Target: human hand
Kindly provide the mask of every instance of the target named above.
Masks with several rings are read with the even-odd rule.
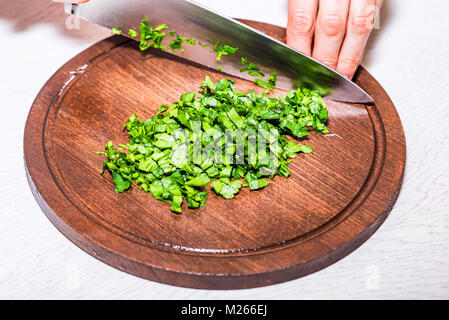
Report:
[[[376,15],[382,4],[383,0],[289,0],[288,11],[287,42],[290,46],[310,56],[336,70],[347,77],[352,78],[362,58],[364,49],[375,22]]]

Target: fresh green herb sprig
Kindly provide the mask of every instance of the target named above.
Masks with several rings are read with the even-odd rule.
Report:
[[[287,139],[288,135],[298,139],[307,136],[312,129],[317,133],[329,133],[325,124],[328,113],[321,96],[315,92],[305,89],[292,90],[281,98],[272,98],[252,91],[245,93],[238,92],[230,79],[223,79],[215,83],[207,76],[200,88],[199,97],[194,92],[183,94],[180,99],[170,106],[164,104],[153,118],[143,121],[133,114],[124,125],[129,135],[129,142],[116,148],[112,142],[107,143],[103,152],[96,152],[105,156],[108,160],[103,162],[103,171],[110,171],[115,185],[115,191],[120,193],[130,189],[133,183],[157,199],[171,203],[171,210],[176,213],[181,213],[182,202],[186,202],[189,208],[197,208],[205,205],[208,193],[206,186],[210,183],[211,190],[227,199],[234,198],[242,187],[247,187],[251,190],[257,190],[268,186],[269,179],[277,175],[287,177],[291,174],[287,166],[298,153],[312,153],[314,148]],[[237,149],[237,136],[230,140],[226,135],[227,129],[236,132],[277,132],[275,136],[267,137],[272,156],[264,158],[261,154],[250,152],[250,135],[244,135],[244,152],[240,154],[243,161],[237,161],[237,153],[230,153],[230,157],[226,157],[226,148]],[[198,134],[196,126],[205,132],[211,132],[214,134]],[[259,137],[255,142],[260,147]],[[183,134],[177,134],[182,130]]]

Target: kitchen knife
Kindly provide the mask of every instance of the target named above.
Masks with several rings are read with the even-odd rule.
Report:
[[[140,22],[146,16],[149,20],[151,25],[168,24],[168,31],[175,31],[182,37],[195,39],[199,42],[211,44],[210,47],[184,45],[185,50],[180,56],[184,58],[215,69],[222,66],[222,71],[231,75],[253,81],[254,77],[250,76],[247,72],[241,72],[241,57],[245,57],[254,64],[266,75],[274,71],[277,75],[277,88],[288,90],[299,86],[317,90],[323,94],[327,94],[327,99],[355,103],[372,103],[373,99],[353,82],[319,62],[291,48],[285,44],[233,19],[228,18],[201,5],[187,0],[95,0],[80,4],[65,3],[65,11],[69,14],[75,15],[94,23],[109,28],[117,27],[123,30],[123,36],[132,28],[138,31]],[[211,48],[216,41],[238,48],[236,54],[222,57],[221,61],[217,61],[215,55],[211,52]],[[170,40],[168,35],[163,43],[167,45]]]

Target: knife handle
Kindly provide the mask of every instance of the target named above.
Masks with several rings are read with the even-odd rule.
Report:
[[[81,0],[79,1],[64,1],[65,3],[65,10],[66,14],[74,15],[78,15],[78,5],[84,3],[88,2],[90,0]],[[63,1],[54,0],[54,1],[61,2]]]
[[[66,14],[73,15],[78,15],[79,11],[79,6],[78,4],[74,4],[70,2],[65,2],[64,10]]]

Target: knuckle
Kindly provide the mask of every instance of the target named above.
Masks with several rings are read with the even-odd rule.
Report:
[[[375,17],[373,13],[367,13],[369,14],[361,15],[357,15],[353,17],[350,18],[349,23],[349,27],[351,31],[358,34],[365,35],[370,33],[374,26],[375,21]]]
[[[314,25],[315,22],[313,18],[302,11],[296,11],[291,15],[290,20],[291,29],[295,35],[302,35],[309,34],[312,32]]]
[[[342,58],[340,63],[346,67],[344,68],[353,69],[357,68],[357,67],[359,63],[359,58],[356,56],[350,56],[352,57],[348,57]]]
[[[325,57],[321,58],[318,58],[318,60],[328,66],[333,68],[334,67],[337,65],[338,60],[337,58],[329,57]]]
[[[331,36],[335,36],[340,34],[344,32],[346,27],[346,23],[345,18],[340,15],[336,14],[332,14],[328,13],[330,14],[324,14],[320,19],[319,23],[322,30],[326,35]]]

